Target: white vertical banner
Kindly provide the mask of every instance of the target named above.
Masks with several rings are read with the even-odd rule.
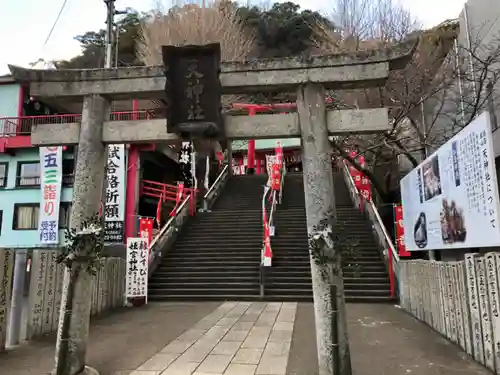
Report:
[[[126,196],[126,159],[125,144],[118,145],[109,145],[108,150],[106,184],[106,191],[104,213],[105,222],[104,235],[104,241],[107,243],[124,243],[124,237],[125,206]]]
[[[40,172],[41,198],[40,202],[38,228],[39,240],[41,245],[55,245],[59,243],[59,213],[61,196],[62,182],[62,147],[40,147],[39,151],[40,155]]]
[[[148,238],[135,237],[133,238],[127,238],[126,272],[126,298],[146,297],[147,301],[148,281],[148,257],[149,253],[148,246]]]

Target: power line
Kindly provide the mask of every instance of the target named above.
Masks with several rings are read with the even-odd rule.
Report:
[[[54,22],[46,39],[44,43],[44,46],[48,43],[54,31],[63,12],[68,2],[68,0],[64,0],[64,1]]]

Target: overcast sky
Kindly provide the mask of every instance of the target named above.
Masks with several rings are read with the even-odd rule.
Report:
[[[76,55],[80,52],[79,44],[73,40],[74,36],[89,30],[97,30],[104,27],[106,9],[103,0],[67,0],[67,4],[60,20],[49,42],[44,46],[45,40],[64,0],[0,0],[0,52],[0,75],[8,73],[7,64],[26,66],[31,62],[41,58],[48,60],[68,59]],[[401,0],[401,3],[411,11],[425,27],[433,26],[447,19],[458,17],[465,0]],[[157,1],[147,0],[116,0],[117,9],[129,7],[139,10],[150,10]],[[332,1],[326,0],[297,0],[296,3],[311,9],[317,10],[325,14],[330,14],[331,10],[328,5]]]

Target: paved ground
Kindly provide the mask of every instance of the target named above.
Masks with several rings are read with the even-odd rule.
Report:
[[[276,303],[200,303],[182,303],[152,304],[144,308],[127,309],[93,322],[88,357],[89,364],[99,369],[102,375],[206,375],[210,374],[239,375],[253,374],[266,375],[315,375],[317,371],[314,329],[314,316],[312,304]],[[469,358],[455,346],[399,309],[390,305],[372,305],[357,304],[348,306],[349,328],[354,375],[484,375],[492,374]],[[0,356],[0,373],[11,375],[39,375],[48,372],[52,366],[54,337],[50,336]]]
[[[347,306],[348,325],[350,340],[351,357],[354,375],[491,375],[491,372],[471,359],[455,345],[450,343],[444,338],[400,309],[389,304],[352,304]],[[312,304],[299,304],[298,306],[290,356],[286,375],[312,375],[317,373],[316,346],[313,327],[314,315]]]

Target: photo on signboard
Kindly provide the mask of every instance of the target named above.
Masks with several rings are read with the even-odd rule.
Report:
[[[420,248],[425,248],[427,245],[428,241],[426,216],[424,212],[421,212],[418,217],[414,226],[414,240],[416,245]]]
[[[442,237],[443,243],[448,244],[459,242],[465,242],[467,231],[465,227],[464,218],[464,210],[457,206],[456,202],[452,199],[449,203],[447,199],[443,199],[442,204],[442,208],[440,214],[441,227]]]
[[[427,201],[441,194],[442,192],[441,187],[441,183],[439,169],[439,163],[437,155],[436,155],[423,165],[422,168],[423,179],[425,200]]]

